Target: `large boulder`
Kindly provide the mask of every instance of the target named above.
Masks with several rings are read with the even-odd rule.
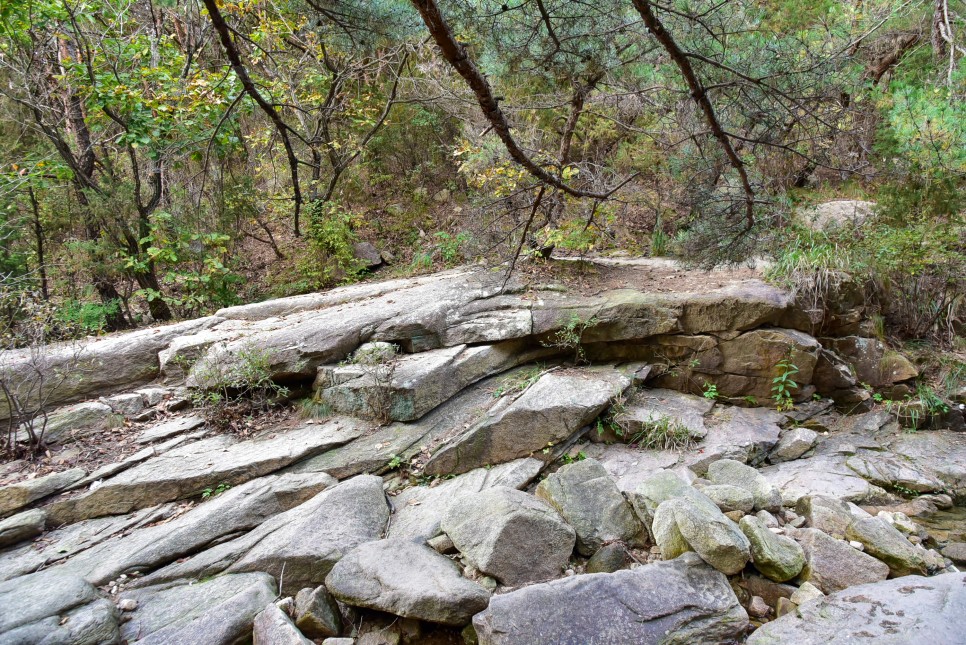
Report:
[[[45,571],[0,583],[0,643],[19,644],[37,643],[97,645],[119,643],[118,613],[112,602],[102,597],[91,584],[76,576],[59,574]]]
[[[795,541],[785,536],[774,533],[759,519],[753,516],[746,516],[740,519],[739,526],[750,542],[750,548],[753,564],[763,575],[777,582],[784,582],[792,579],[800,573],[805,563],[805,556],[802,547]]]
[[[664,643],[668,644],[715,643],[736,641],[748,627],[747,615],[738,602],[725,576],[709,567],[692,553],[673,560],[607,574],[588,574],[530,586],[492,598],[487,609],[474,617],[473,623],[481,645],[532,645],[538,643],[553,643],[563,645],[602,645],[614,643]]]
[[[463,577],[456,563],[426,546],[405,540],[386,539],[365,544],[351,551],[334,566],[326,579],[326,586],[337,599],[349,605],[382,611],[399,616],[456,626],[467,624],[472,616],[487,606],[490,595],[483,587]]]
[[[881,561],[854,548],[847,542],[835,539],[816,529],[808,528],[795,531],[793,538],[803,547],[806,563],[796,581],[801,582],[810,582],[824,593],[829,594],[837,592],[852,586],[884,580],[889,576],[889,567]]]
[[[823,598],[806,603],[797,610],[759,628],[748,640],[748,645],[809,645],[815,643],[850,643],[876,645],[905,645],[909,643],[963,643],[963,618],[966,614],[966,573],[948,573],[943,575],[927,578],[917,576],[859,585]]]
[[[898,529],[881,517],[869,517],[854,520],[846,530],[846,538],[863,544],[866,552],[888,565],[891,577],[897,577],[915,574],[924,575],[928,572],[924,551],[913,546]]]
[[[847,529],[855,519],[852,509],[848,503],[837,498],[821,495],[811,495],[800,498],[795,507],[796,513],[804,518],[808,527],[818,529],[837,539],[845,539]]]
[[[796,427],[783,432],[778,443],[768,456],[768,460],[772,463],[778,463],[797,459],[810,450],[818,442],[818,434],[813,430],[802,427]]]
[[[652,525],[652,531],[665,559],[674,558],[682,552],[682,541],[712,567],[728,575],[733,575],[742,570],[751,557],[749,542],[738,526],[724,515],[710,500],[698,501],[689,497],[673,499],[663,502],[656,511]]]
[[[779,511],[782,506],[782,497],[780,491],[773,486],[756,470],[738,461],[727,459],[722,459],[711,464],[708,468],[707,476],[713,483],[730,485],[739,487],[751,493],[754,498],[754,510],[765,510],[771,512]]]
[[[493,487],[482,492],[463,496],[455,502],[441,520],[441,528],[452,540],[458,550],[478,569],[507,585],[516,585],[558,577],[566,567],[575,545],[576,535],[573,528],[566,524],[554,510],[529,494],[507,487]]]
[[[200,583],[177,585],[162,585],[126,591],[121,594],[121,600],[134,601],[136,608],[122,627],[121,635],[127,642],[147,645],[173,643],[181,645],[230,645],[251,636],[254,618],[278,595],[274,578],[264,573],[249,574],[220,576]]]
[[[612,399],[620,394],[631,384],[631,380],[618,369],[608,366],[552,372],[544,375],[517,398],[500,408],[493,408],[488,416],[438,449],[426,464],[424,470],[428,474],[437,475],[458,474],[483,466],[501,463],[527,456],[542,457],[544,450],[568,439],[604,411]]]
[[[162,524],[138,528],[122,527],[118,537],[96,544],[87,544],[88,548],[71,558],[60,568],[79,575],[96,584],[105,584],[123,574],[147,572],[195,553],[211,544],[256,528],[268,519],[304,503],[323,490],[338,483],[324,472],[301,475],[272,475],[232,488],[184,514]]]
[[[32,509],[12,516],[0,522],[0,547],[4,547],[38,535],[43,532],[46,525],[46,512],[41,509]]]
[[[205,578],[225,571],[229,573],[266,572],[281,578],[284,569],[284,584],[297,589],[321,584],[329,571],[344,554],[357,546],[380,538],[388,523],[389,515],[381,478],[369,475],[362,475],[343,482],[318,494],[306,502],[268,519],[250,532],[207,549],[190,558],[176,562],[153,573],[143,580],[156,583],[188,578]]]
[[[619,540],[633,546],[641,546],[646,540],[646,533],[643,525],[630,504],[621,493],[605,469],[596,460],[586,459],[562,467],[542,481],[536,488],[536,496],[546,501],[576,530],[578,552],[590,556],[606,543]]]

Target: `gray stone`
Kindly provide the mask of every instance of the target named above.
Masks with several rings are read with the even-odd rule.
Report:
[[[761,521],[763,525],[767,528],[779,528],[779,523],[776,517],[772,514],[767,511],[758,511],[755,515],[756,518]]]
[[[70,643],[118,643],[118,612],[112,603],[101,598],[97,590],[82,578],[45,571],[0,583],[0,606],[4,607],[0,615],[0,643],[52,643],[66,645]]]
[[[725,484],[740,487],[752,494],[754,498],[754,509],[759,510],[766,510],[772,512],[776,512],[782,508],[782,494],[754,469],[740,462],[729,459],[722,459],[711,464],[708,468],[708,479],[717,484]]]
[[[662,502],[684,496],[692,489],[678,474],[669,471],[660,470],[649,475],[643,480],[629,497],[635,510],[645,523],[649,527],[655,512]]]
[[[487,609],[474,617],[473,623],[481,645],[532,645],[538,643],[552,643],[560,645],[601,645],[609,643],[662,643],[677,645],[734,641],[743,635],[748,626],[747,614],[738,602],[724,575],[715,571],[691,553],[677,559],[608,574],[588,574],[530,586],[493,597]]]
[[[425,473],[434,475],[457,474],[490,464],[496,464],[527,456],[542,457],[544,449],[563,442],[600,414],[614,397],[622,393],[631,383],[629,378],[613,367],[604,366],[546,374],[517,398],[503,407],[491,409],[489,416],[456,437],[436,451],[425,466]]]
[[[739,526],[749,541],[752,561],[756,569],[769,578],[777,582],[784,582],[792,579],[800,573],[805,563],[805,557],[802,547],[792,539],[775,533],[770,530],[757,518],[750,516],[745,516],[739,521]]]
[[[301,461],[287,468],[284,472],[325,472],[338,479],[342,479],[366,472],[379,472],[394,458],[398,457],[405,463],[404,454],[427,435],[427,429],[419,424],[392,423],[376,430],[345,445]]]
[[[626,548],[617,542],[604,546],[588,560],[585,569],[585,573],[611,573],[625,568],[629,561],[629,559]]]
[[[46,524],[46,512],[42,509],[32,509],[12,516],[0,522],[0,547],[11,545],[38,535],[43,532]]]
[[[104,515],[125,513],[163,502],[199,495],[205,487],[214,488],[222,484],[235,485],[278,470],[291,463],[345,443],[361,435],[366,428],[357,422],[344,419],[335,419],[321,425],[312,425],[265,437],[242,441],[230,435],[222,435],[181,446],[126,470],[83,495],[51,505],[48,510],[52,522],[66,523]]]
[[[322,641],[322,645],[356,645],[356,640],[352,638],[328,638]]]
[[[33,479],[28,479],[0,488],[0,517],[5,516],[26,506],[31,503],[59,492],[86,476],[86,471],[81,468],[75,468],[65,471],[53,473]]]
[[[338,482],[324,473],[300,475],[272,475],[232,488],[174,519],[161,525],[139,528],[125,527],[125,535],[94,545],[70,559],[62,568],[84,577],[96,584],[104,584],[122,574],[150,571],[192,554],[223,539],[254,529],[270,518],[298,506]]]
[[[941,492],[946,488],[941,480],[916,467],[915,463],[906,458],[888,454],[876,453],[868,453],[850,457],[846,462],[847,466],[857,474],[873,484],[887,488],[894,488],[899,487],[920,493]]]
[[[102,401],[108,405],[114,413],[119,414],[125,417],[135,417],[143,411],[145,406],[143,398],[139,393],[132,392],[130,393],[119,394],[104,398]]]
[[[147,645],[177,643],[181,645],[228,645],[251,636],[255,616],[272,603],[278,591],[274,579],[265,573],[219,576],[207,581],[190,584],[162,585],[126,591],[121,594],[122,599],[137,600],[137,609],[129,614],[130,619],[122,625],[121,634],[125,641]]]
[[[779,442],[769,455],[768,459],[772,463],[778,463],[798,459],[812,448],[818,440],[818,435],[815,431],[802,427],[797,427],[785,431],[780,437]]]
[[[822,495],[812,495],[801,497],[796,505],[796,512],[804,518],[808,526],[822,531],[837,539],[845,539],[847,528],[855,519],[848,503],[835,498]]]
[[[202,426],[205,422],[204,418],[198,415],[188,415],[165,420],[159,423],[153,425],[142,431],[134,440],[138,443],[151,443],[157,441],[165,440],[178,435],[192,431]]]
[[[365,268],[370,269],[378,267],[383,264],[383,258],[379,251],[370,243],[366,242],[358,242],[353,244],[353,255]]]
[[[697,438],[703,438],[707,433],[703,416],[708,413],[714,405],[714,401],[703,397],[664,389],[640,390],[628,400],[618,418],[624,430],[624,437],[612,437],[608,434],[591,438],[609,440],[620,439],[626,442],[631,440],[648,424],[665,419],[687,428],[690,434]]]
[[[439,480],[436,486],[415,486],[404,490],[392,500],[393,513],[388,537],[409,539],[420,542],[428,540],[441,534],[440,521],[455,501],[465,494],[482,491],[494,486],[502,486],[519,489],[527,485],[540,471],[544,465],[541,460],[525,458],[488,468],[479,468],[451,479]]]
[[[888,497],[884,490],[871,484],[846,466],[846,457],[841,454],[823,455],[781,463],[763,468],[759,472],[774,486],[780,490],[784,505],[793,506],[803,497],[811,495],[823,495],[860,503]]]
[[[799,212],[798,217],[809,227],[815,230],[829,230],[849,226],[860,227],[866,219],[872,216],[877,205],[876,202],[856,200],[837,200],[817,204]]]
[[[914,576],[856,586],[814,602],[807,603],[794,612],[759,628],[748,640],[748,645],[802,645],[814,643],[864,643],[880,645],[905,645],[911,643],[963,643],[962,618],[966,613],[966,573],[948,573],[928,578]]]
[[[880,517],[869,517],[855,520],[846,530],[846,538],[860,542],[865,546],[865,552],[888,565],[891,578],[915,574],[926,575],[927,567],[924,557],[924,551],[913,546],[902,533],[889,523]]]
[[[781,428],[779,424],[783,421],[783,415],[773,410],[762,408],[746,408],[716,405],[705,421],[708,433],[698,448],[683,455],[683,461],[692,471],[700,476],[705,475],[711,463],[721,459],[730,459],[745,463],[758,464],[764,461],[768,453],[778,442]]]
[[[479,570],[494,577],[504,585],[517,585],[559,577],[565,569],[574,548],[576,537],[574,530],[550,507],[524,492],[504,487],[493,487],[481,492],[459,497],[441,520],[440,527],[452,540],[457,549]]]
[[[274,604],[270,604],[255,616],[253,623],[253,645],[310,645],[313,643],[303,635],[288,616],[284,613]]]
[[[356,364],[320,366],[315,383],[317,398],[331,408],[335,413],[366,416],[376,416],[387,411],[390,419],[396,421],[412,421],[421,417],[471,384],[490,375],[501,372],[545,355],[547,350],[529,352],[523,341],[514,340],[496,344],[470,347],[463,345],[391,358],[394,367],[391,373],[380,363],[365,367]],[[385,411],[378,410],[373,406],[380,401],[389,408]]]
[[[662,502],[655,514],[652,531],[665,559],[676,557],[682,551],[678,536],[708,564],[727,575],[732,575],[742,570],[751,557],[749,542],[737,525],[722,514],[712,502],[699,503],[690,498],[679,498]]]
[[[966,564],[966,543],[952,543],[944,547],[941,552],[944,557],[948,558],[958,565]]]
[[[826,594],[835,593],[851,586],[883,580],[890,574],[888,566],[875,558],[853,548],[847,543],[831,537],[816,528],[796,529],[793,537],[802,547],[805,553],[806,563],[797,579],[800,582],[810,582]]]
[[[473,615],[486,607],[490,596],[482,587],[462,577],[458,565],[428,547],[405,540],[381,540],[362,545],[346,554],[332,569],[326,579],[326,586],[337,599],[346,604],[387,612],[399,616],[456,626],[466,624]]]
[[[586,459],[562,467],[542,481],[536,488],[535,495],[546,501],[576,530],[578,551],[584,555],[590,556],[606,543],[618,540],[633,546],[642,546],[646,540],[645,529],[629,502],[624,498],[604,468],[596,460]]]
[[[759,596],[753,596],[748,604],[748,611],[749,615],[759,618],[767,617],[771,612],[771,608],[767,604],[763,598]]]
[[[750,492],[742,488],[726,484],[714,484],[716,485],[705,486],[700,489],[702,493],[709,497],[723,512],[738,511],[745,513],[749,513],[753,510],[755,503],[754,495]]]
[[[342,618],[336,601],[324,586],[320,586],[314,589],[306,588],[299,591],[295,599],[295,623],[300,631],[311,638],[322,638],[339,635],[342,630]]]
[[[46,425],[43,429],[43,438],[46,443],[53,444],[64,444],[78,438],[98,433],[107,428],[110,423],[113,412],[110,406],[102,402],[94,401],[88,401],[58,409],[49,414]],[[18,435],[18,440],[26,442],[27,438],[25,431],[21,431]],[[40,432],[41,428],[35,423],[35,431]]]
[[[362,475],[343,482],[316,495],[306,502],[267,520],[248,533],[210,548],[184,561],[169,565],[144,578],[145,583],[156,583],[188,578],[203,578],[221,573],[267,572],[280,577],[284,567],[284,584],[295,589],[321,584],[329,571],[344,554],[360,544],[379,539],[390,517],[380,477]]]

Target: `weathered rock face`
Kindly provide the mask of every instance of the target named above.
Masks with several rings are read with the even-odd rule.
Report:
[[[400,616],[457,626],[468,623],[472,616],[486,607],[489,600],[489,593],[477,584],[462,577],[457,565],[428,547],[405,540],[383,540],[362,545],[351,551],[335,565],[326,579],[326,586],[337,599],[349,605],[384,611]]]
[[[234,485],[277,470],[293,462],[347,442],[361,435],[365,426],[352,420],[336,420],[320,426],[309,426],[272,437],[242,441],[226,434],[179,447],[127,470],[108,480],[84,495],[54,504],[49,509],[51,519],[59,524],[106,515],[124,513],[163,502],[199,495],[205,487],[213,488],[221,484]]]
[[[282,612],[276,605],[270,604],[254,618],[253,627],[253,645],[310,645],[313,643],[303,635],[287,615]]]
[[[966,615],[966,573],[950,573],[930,578],[908,577],[856,586],[799,607],[797,611],[761,627],[748,640],[749,645],[802,645],[809,643],[830,642],[903,644],[908,643],[954,643],[962,641],[962,616]]]
[[[606,543],[617,540],[633,545],[643,545],[646,534],[642,523],[603,467],[594,460],[586,460],[564,466],[541,482],[534,493],[559,512],[564,519],[576,530],[578,550],[585,555],[590,556]]]
[[[295,613],[296,625],[302,633],[313,638],[323,638],[331,636],[337,636],[342,630],[342,620],[339,608],[333,597],[323,585],[314,589],[308,588],[300,590],[296,596],[295,603]]]
[[[915,574],[925,575],[927,568],[923,551],[914,547],[899,531],[888,522],[878,516],[854,520],[846,530],[846,538],[863,544],[866,552],[888,565],[891,577],[896,577]]]
[[[718,570],[728,575],[732,575],[742,570],[751,557],[749,542],[737,525],[729,519],[709,500],[702,502],[689,496],[663,502],[655,513],[651,529],[665,559],[675,558],[686,550],[693,550],[706,562]]]
[[[867,218],[872,215],[876,206],[876,202],[856,200],[837,200],[818,204],[802,211],[798,215],[799,219],[808,226],[816,230],[830,229],[848,226],[861,226]]]
[[[797,459],[810,450],[817,442],[818,436],[815,431],[802,427],[796,427],[783,432],[780,437],[779,442],[768,456],[768,460],[772,463],[778,463]]]
[[[510,593],[494,596],[486,610],[474,617],[473,623],[481,645],[531,645],[535,643],[558,643],[562,645],[583,645],[613,643],[719,643],[737,639],[747,629],[748,619],[723,575],[715,571],[691,553],[674,560],[608,574],[589,574],[526,587]]]
[[[195,644],[229,645],[250,636],[255,618],[276,597],[277,589],[274,579],[265,573],[220,576],[204,582],[184,585],[161,585],[122,593],[122,600],[134,600],[137,608],[122,626],[121,636],[128,642],[150,644],[174,643]]]
[[[631,383],[629,378],[612,366],[547,373],[521,395],[500,410],[491,410],[490,416],[456,437],[435,452],[425,467],[425,473],[437,475],[466,472],[474,468],[531,455],[539,458],[543,450],[567,439],[600,414],[614,397],[620,395]]]
[[[83,478],[86,473],[83,469],[72,469],[66,471],[58,472],[34,479],[26,480],[0,488],[0,517],[3,517],[26,506],[31,503],[59,492]]]
[[[479,493],[465,495],[457,499],[441,520],[441,528],[452,540],[457,549],[479,570],[507,585],[514,585],[550,579],[561,575],[573,551],[576,538],[575,530],[567,525],[554,510],[528,494],[507,487],[493,487]]]
[[[0,521],[0,547],[16,543],[42,533],[46,524],[46,512],[41,509],[34,509],[22,512]]]
[[[0,615],[0,643],[119,643],[118,613],[113,603],[103,598],[91,584],[78,577],[43,572],[0,583],[0,606],[4,607]]]
[[[202,578],[221,573],[267,572],[274,576],[281,576],[284,567],[286,583],[298,588],[321,584],[329,571],[345,553],[359,545],[380,538],[388,522],[389,512],[379,477],[363,475],[348,480],[320,493],[306,502],[271,518],[246,534],[208,549],[185,561],[170,564],[144,579],[149,582],[158,583],[186,578]]]
[[[797,579],[800,582],[810,582],[826,594],[834,593],[855,585],[885,580],[889,573],[889,567],[877,559],[859,551],[846,542],[835,539],[816,529],[795,530],[794,539],[803,547],[806,563]]]
[[[708,469],[708,478],[715,483],[735,486],[743,489],[752,495],[754,499],[754,509],[774,512],[780,510],[782,505],[782,497],[780,492],[775,488],[756,470],[742,463],[728,459],[722,459],[711,464]]]

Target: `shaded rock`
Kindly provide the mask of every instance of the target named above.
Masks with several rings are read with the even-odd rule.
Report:
[[[32,479],[23,480],[0,488],[0,517],[7,515],[31,503],[59,492],[86,476],[86,471],[80,468],[75,468],[66,471],[58,472]]]
[[[799,212],[798,217],[809,227],[815,230],[829,230],[849,226],[860,227],[865,220],[873,215],[876,203],[871,201],[851,200],[837,200],[818,204]]]
[[[802,606],[798,610],[759,628],[748,640],[749,645],[802,645],[807,643],[838,642],[901,645],[908,643],[962,643],[962,616],[966,614],[966,573],[950,573],[928,578],[908,577],[856,586]]]
[[[822,348],[817,340],[805,333],[789,329],[756,329],[742,334],[731,340],[723,340],[719,343],[722,359],[719,369],[725,375],[709,377],[724,396],[735,397],[752,396],[763,401],[771,397],[772,378],[777,376],[776,365],[785,358],[799,368],[795,381],[804,386],[810,384],[815,366]],[[809,397],[812,390],[801,386],[793,394],[797,401]]]
[[[532,645],[536,643],[554,643],[565,645],[616,643],[665,643],[674,644],[728,642],[737,639],[748,627],[747,616],[723,575],[715,571],[691,553],[677,559],[608,574],[588,574],[530,586],[492,598],[488,608],[474,617],[473,623],[481,645]]]
[[[743,463],[758,464],[764,461],[768,453],[778,442],[781,428],[779,424],[783,421],[783,415],[773,410],[762,408],[742,408],[730,406],[716,406],[704,421],[709,432],[698,448],[683,455],[683,462],[697,475],[702,476],[706,474],[711,463],[723,459],[735,460]]]
[[[295,599],[295,623],[300,631],[311,638],[322,638],[339,635],[342,630],[342,618],[336,601],[324,586],[320,586],[314,589],[306,588],[299,591]]]
[[[755,503],[755,499],[752,493],[742,488],[726,484],[714,484],[716,485],[705,486],[700,489],[702,493],[709,497],[718,507],[723,512],[739,511],[743,513],[748,513],[753,510]]]
[[[482,492],[465,495],[456,500],[441,520],[440,527],[452,540],[457,549],[479,570],[494,577],[503,584],[516,585],[558,577],[565,568],[573,551],[576,538],[574,530],[551,508],[530,495],[512,488],[492,487]]]
[[[966,564],[966,543],[951,543],[942,549],[941,553],[944,557],[948,558],[958,565]]]
[[[845,539],[846,531],[855,519],[849,504],[836,498],[820,495],[811,495],[800,498],[796,506],[796,512],[806,520],[807,526],[820,530],[837,539]]]
[[[749,615],[761,618],[767,617],[772,611],[763,598],[759,596],[753,596],[747,607]]]
[[[530,455],[540,458],[544,449],[566,440],[601,413],[613,397],[623,392],[630,384],[630,379],[615,368],[607,366],[547,373],[516,399],[499,409],[491,409],[489,416],[441,447],[429,460],[424,469],[427,474],[441,475],[461,473],[490,464],[495,464]],[[527,433],[521,433],[520,428],[527,428]]]
[[[872,483],[887,488],[902,487],[919,493],[940,492],[945,488],[943,482],[916,467],[915,462],[893,455],[877,453],[867,453],[850,457],[845,464],[857,474]]]
[[[51,505],[48,509],[53,522],[66,523],[97,516],[124,513],[163,502],[199,495],[205,487],[214,488],[221,484],[236,485],[277,470],[291,463],[345,443],[361,435],[365,428],[356,421],[337,419],[322,425],[313,425],[266,437],[243,441],[228,435],[221,435],[179,447],[122,472],[86,494]]]
[[[805,556],[802,547],[792,539],[772,532],[757,517],[745,516],[740,520],[739,525],[742,531],[749,541],[752,561],[756,569],[769,578],[777,582],[784,582],[792,579],[800,573],[805,563]]]
[[[802,427],[795,427],[784,432],[780,437],[779,442],[769,455],[768,459],[772,463],[778,463],[797,459],[807,452],[814,446],[818,439],[818,435],[815,431]]]
[[[278,591],[274,579],[265,573],[248,574],[219,576],[207,581],[185,585],[162,585],[122,592],[122,598],[137,601],[137,609],[129,614],[131,619],[122,625],[121,636],[130,643],[158,644],[177,643],[181,645],[228,645],[251,636],[255,616],[272,603]]]
[[[109,426],[113,412],[110,406],[102,402],[96,401],[88,401],[55,410],[48,417],[43,437],[45,442],[52,444],[64,444],[78,438],[101,432]],[[18,435],[18,440],[23,441],[27,440],[26,432],[22,431]]]
[[[819,393],[835,396],[837,392],[849,390],[857,385],[856,379],[848,363],[831,351],[823,349],[820,353],[813,375],[813,383]]]
[[[350,605],[383,611],[400,616],[457,626],[466,624],[473,615],[488,606],[489,594],[482,587],[462,577],[458,565],[427,547],[405,540],[381,540],[363,545],[349,552],[332,569],[326,579],[326,587],[340,601]]]
[[[708,468],[708,479],[717,484],[725,484],[739,487],[754,495],[754,509],[775,512],[782,508],[782,498],[781,493],[753,468],[734,460],[728,459],[722,459],[711,464]]]
[[[440,521],[452,504],[464,494],[482,491],[494,486],[521,488],[527,485],[540,471],[544,465],[541,460],[525,458],[488,468],[480,468],[450,479],[441,480],[435,487],[419,486],[408,488],[392,499],[393,513],[388,537],[410,539],[420,543],[441,534]]]
[[[897,479],[900,485],[904,485],[902,479],[908,479],[913,485],[908,487],[919,491],[918,484],[922,484],[921,488],[929,488],[939,481],[941,489],[958,499],[966,499],[966,433],[941,430],[925,432],[898,432],[887,439],[886,446],[900,461],[900,465],[905,465],[915,474],[908,477],[896,477],[890,472],[887,479]],[[903,475],[905,471],[899,470]]]
[[[624,546],[617,543],[602,546],[588,561],[585,568],[585,573],[611,573],[625,568],[629,561],[628,555]]]
[[[134,417],[141,413],[145,407],[144,401],[141,395],[135,391],[129,393],[119,394],[104,398],[102,401],[108,405],[114,413],[119,414],[125,417]]]
[[[913,546],[902,533],[882,518],[876,517],[856,519],[846,530],[846,538],[863,544],[867,553],[887,564],[892,577],[896,577],[916,574],[925,576],[927,569],[923,551]]]
[[[666,389],[654,389],[652,390],[641,390],[629,398],[619,416],[620,423],[624,430],[623,436],[617,436],[613,430],[606,430],[602,435],[591,434],[592,440],[609,441],[630,441],[648,424],[667,419],[680,426],[686,427],[691,435],[697,438],[703,438],[707,433],[704,423],[704,417],[715,405],[714,401],[707,398]]]
[[[740,577],[734,579],[740,588],[745,590],[749,596],[761,596],[770,607],[777,609],[780,599],[789,599],[798,588],[789,584],[778,583],[754,572],[746,569]]]
[[[382,255],[371,243],[365,242],[357,242],[353,244],[353,255],[365,269],[372,269],[381,266],[384,262]]]
[[[75,643],[119,643],[118,613],[112,602],[102,598],[94,587],[79,577],[68,575],[61,575],[45,571],[0,583],[0,642],[7,643],[55,643],[64,645]]]
[[[645,529],[630,504],[620,492],[604,468],[596,460],[587,459],[566,465],[542,481],[536,488],[535,495],[550,504],[576,531],[578,552],[590,556],[606,543],[617,540],[633,545],[642,545],[646,540]]]
[[[270,604],[255,616],[253,623],[253,645],[310,645],[313,643],[303,635],[288,616],[284,613],[274,604]]]
[[[275,475],[264,477],[230,489],[169,522],[160,525],[141,528],[125,527],[126,535],[93,546],[62,565],[64,569],[82,576],[96,584],[104,584],[122,574],[137,572],[147,572],[199,551],[208,545],[257,527],[270,518],[298,506],[337,482],[325,473],[301,475]]]
[[[210,548],[182,562],[177,562],[159,570],[144,579],[148,584],[185,578],[203,578],[225,571],[232,573],[259,571],[281,576],[283,567],[285,584],[297,588],[319,585],[337,561],[347,552],[360,544],[379,539],[388,521],[389,513],[380,477],[362,475],[343,482],[318,494],[306,502],[269,519],[242,536]]]
[[[837,592],[852,586],[886,579],[889,573],[889,567],[878,560],[851,547],[848,543],[835,539],[816,529],[808,528],[796,530],[793,537],[802,547],[805,553],[806,563],[797,579],[800,582],[810,582],[826,594]]]
[[[721,572],[732,575],[742,570],[751,557],[749,542],[736,524],[722,514],[710,500],[702,503],[690,498],[678,498],[663,502],[655,513],[652,529],[656,541],[666,560],[681,554],[681,540],[706,562]]]
[[[46,512],[41,509],[32,509],[12,516],[0,522],[0,547],[16,543],[38,535],[43,532],[46,524]]]

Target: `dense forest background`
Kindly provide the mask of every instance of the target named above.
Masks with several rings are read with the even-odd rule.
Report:
[[[774,262],[769,276],[818,297],[844,270],[859,277],[882,306],[882,333],[951,347],[962,342],[966,273],[963,190],[966,173],[966,7],[962,0],[689,0],[452,0],[384,0],[1,0],[0,7],[0,304],[6,345],[57,340],[213,312],[218,307],[348,283],[364,275],[352,244],[370,240],[391,260],[388,273],[409,274],[477,260],[494,265],[555,249],[573,254],[617,248],[709,266],[766,256]],[[875,215],[860,225],[815,232],[793,216],[808,204],[841,197],[876,201]]]

